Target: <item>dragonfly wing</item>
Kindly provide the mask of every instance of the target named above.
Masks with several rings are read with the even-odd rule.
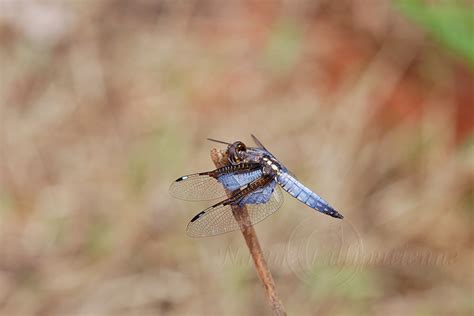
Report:
[[[223,174],[217,177],[218,181],[228,190],[233,191],[261,177],[263,174],[261,169],[256,169],[248,172],[236,173],[231,173]]]
[[[251,136],[256,144],[261,148],[267,151],[268,151],[263,144],[259,141],[255,135],[251,134]]]
[[[184,200],[210,200],[225,196],[226,193],[222,184],[218,180],[207,173],[203,173],[201,174],[193,174],[184,176],[179,178],[172,183],[169,190],[171,195],[176,198]]]
[[[270,199],[275,189],[277,183],[273,180],[268,184],[252,192],[245,196],[239,201],[239,205],[242,206],[248,204],[260,204],[267,203]]]
[[[193,201],[198,200],[210,200],[226,196],[226,192],[225,189],[233,191],[249,183],[262,176],[262,172],[258,165],[239,165],[235,166],[228,166],[211,171],[183,176],[174,181],[170,187],[170,194],[175,197],[180,199]]]
[[[187,227],[187,234],[191,237],[203,237],[216,235],[238,230],[239,230],[239,226],[234,217],[232,209],[235,205],[228,204],[224,206],[223,201],[197,214],[190,222]],[[251,204],[246,204],[250,220],[251,226],[263,220],[278,210],[283,202],[283,195],[279,187],[274,187],[273,192],[269,194],[267,203]],[[266,186],[269,186],[273,183],[270,183]]]
[[[343,216],[337,211],[327,202],[308,188],[302,184],[293,176],[287,172],[283,172],[277,177],[277,181],[281,187],[291,195],[312,208],[320,212],[331,216],[337,218],[343,218]]]

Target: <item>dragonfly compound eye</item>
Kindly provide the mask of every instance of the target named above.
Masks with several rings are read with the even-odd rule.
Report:
[[[247,149],[245,144],[241,142],[237,142],[237,144],[236,148],[238,152],[245,151],[247,150],[245,149]]]
[[[243,143],[239,141],[233,143],[233,144],[229,146],[228,151],[229,160],[233,163],[240,163],[243,159],[244,161],[244,156],[247,149],[244,143]]]

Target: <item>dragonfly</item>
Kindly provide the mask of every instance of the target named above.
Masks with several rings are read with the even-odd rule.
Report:
[[[217,235],[237,230],[239,229],[239,225],[235,219],[232,209],[236,206],[246,206],[249,216],[250,224],[253,225],[265,219],[279,209],[283,202],[283,196],[282,189],[298,200],[317,211],[335,218],[343,219],[343,215],[336,210],[326,201],[303,184],[252,134],[256,147],[249,147],[240,141],[230,143],[210,138],[207,140],[227,145],[228,165],[209,171],[186,175],[178,178],[170,185],[170,194],[179,199],[191,201],[204,201],[227,197],[219,202],[197,213],[190,221],[185,230],[190,237],[203,237]]]

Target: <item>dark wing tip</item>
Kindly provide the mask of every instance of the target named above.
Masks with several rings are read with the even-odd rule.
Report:
[[[206,213],[205,211],[201,211],[201,212],[195,215],[190,221],[191,223],[195,221],[199,218],[205,213]]]
[[[176,180],[172,182],[169,188],[169,191],[170,195],[176,198],[183,199],[183,196],[180,196],[179,192],[179,188],[180,186],[178,183],[190,177],[188,176],[183,176],[176,179]]]
[[[179,182],[186,179],[188,177],[185,176],[183,176],[179,178],[174,181],[175,182]]]

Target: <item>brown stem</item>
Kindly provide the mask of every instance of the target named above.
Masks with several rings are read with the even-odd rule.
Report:
[[[277,295],[274,281],[266,262],[255,231],[250,222],[248,211],[246,207],[233,206],[233,215],[238,223],[254,262],[258,274],[265,288],[267,297],[268,299],[274,315],[286,315],[286,312],[282,303]],[[226,154],[216,149],[211,149],[211,158],[218,169],[228,164],[228,160]]]

